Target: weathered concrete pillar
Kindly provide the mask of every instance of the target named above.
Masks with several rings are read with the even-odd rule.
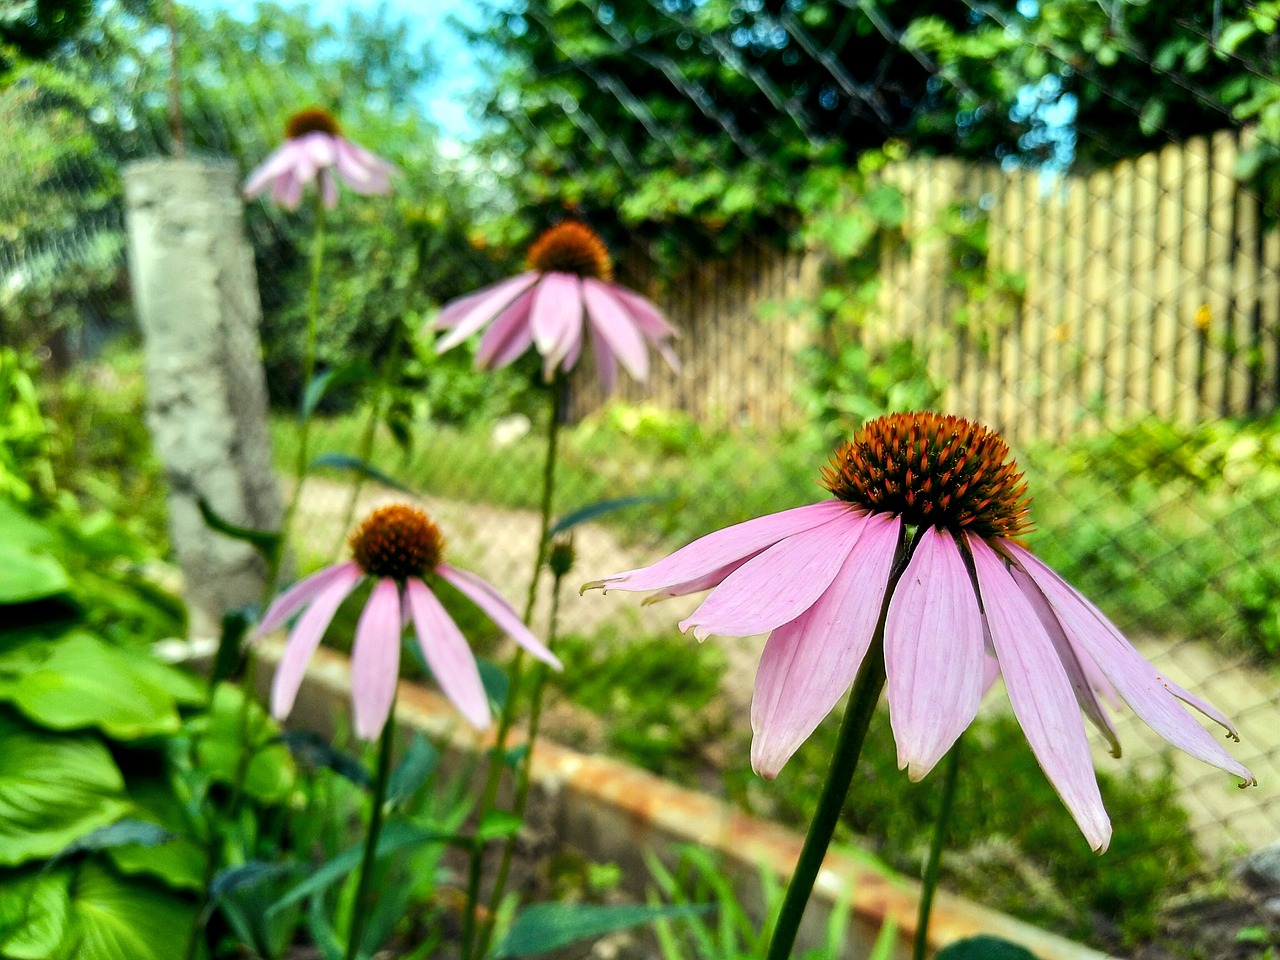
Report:
[[[130,164],[124,172],[130,270],[134,301],[144,335],[149,427],[169,482],[170,530],[174,548],[184,573],[194,635],[209,635],[226,609],[261,599],[266,570],[251,547],[208,529],[200,514],[196,497],[203,496],[218,514],[231,522],[256,529],[278,529],[282,516],[281,498],[272,462],[265,384],[258,331],[261,310],[251,247],[245,238],[237,172],[232,162],[161,159]]]

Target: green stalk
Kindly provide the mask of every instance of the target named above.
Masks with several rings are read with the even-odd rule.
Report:
[[[839,731],[837,743],[818,803],[770,939],[766,960],[788,960],[817,876],[823,862],[851,784],[870,723],[885,682],[884,631],[890,599],[919,539],[921,529],[904,553],[900,543],[885,593],[875,632],[853,685]]]
[[[544,463],[539,532],[534,565],[522,620],[526,625],[530,623],[536,602],[543,567],[547,559],[548,539],[554,495],[555,472],[560,424],[559,415],[563,399],[567,391],[567,379],[562,372],[557,372],[551,386],[546,458]],[[507,699],[500,714],[495,742],[490,755],[484,792],[476,814],[478,822],[493,806],[498,792],[505,755],[506,743],[515,715],[515,707],[523,679],[524,651],[518,648],[513,658]],[[474,845],[471,852],[468,888],[468,896],[462,934],[462,958],[468,960],[473,956],[475,923],[475,913],[478,903],[480,873],[482,865],[482,850]]]
[[[379,753],[370,820],[353,908],[352,919],[345,956],[346,960],[354,960],[359,955],[361,942],[368,917],[376,905],[376,892],[372,887],[373,875],[377,857],[377,847],[383,823],[386,793],[391,771],[391,763],[395,729],[394,705],[381,734]]]
[[[538,735],[544,692],[550,667],[539,662],[534,675],[527,740],[527,750],[518,773],[514,813],[522,822],[526,811],[531,782],[531,771],[534,745]],[[481,958],[485,956],[493,931],[494,923],[509,874],[516,838],[512,836],[505,840],[499,869],[489,901],[487,918],[482,925],[475,956]],[[554,578],[547,646],[553,650],[558,634],[558,617],[564,576],[558,573]]]
[[[953,745],[947,756],[941,797],[922,883],[917,924],[912,953],[913,960],[925,960],[927,949],[927,938],[933,900],[938,882],[942,852],[952,812],[962,749],[963,734]]]

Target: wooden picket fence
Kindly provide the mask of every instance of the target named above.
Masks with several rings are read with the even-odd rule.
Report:
[[[1280,385],[1280,220],[1237,175],[1237,160],[1252,134],[1246,130],[1193,139],[1086,176],[1053,176],[944,159],[909,160],[889,167],[884,174],[907,198],[903,237],[880,262],[879,309],[859,334],[871,348],[908,338],[925,350],[931,374],[944,387],[943,408],[990,423],[1014,441],[1065,436],[1148,415],[1180,423],[1273,410]],[[702,423],[770,429],[798,422],[796,353],[811,339],[813,308],[823,283],[821,255],[752,245],[671,282],[658,283],[641,263],[625,262],[624,272],[653,295],[686,332],[677,347],[685,362],[680,375],[657,370],[649,386],[620,383],[621,399],[687,411]],[[951,240],[937,227],[943,215],[987,217],[988,273],[1020,278],[1017,294],[968,300],[950,277]],[[576,383],[575,411],[593,410],[602,400],[588,370]]]

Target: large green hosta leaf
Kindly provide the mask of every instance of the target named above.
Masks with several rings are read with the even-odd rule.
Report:
[[[63,593],[71,587],[70,578],[61,564],[44,551],[53,538],[42,526],[8,503],[0,499],[0,601],[0,605],[24,603]]]
[[[30,728],[0,712],[0,867],[51,857],[72,842],[120,818],[128,809],[122,776],[104,745],[92,736],[52,736]]]
[[[158,887],[133,879],[122,879],[90,861],[77,871],[71,890],[68,932],[52,960],[174,960],[185,956],[193,927],[194,906]]]
[[[243,789],[248,796],[265,803],[277,803],[287,797],[294,784],[296,768],[288,748],[278,741],[279,727],[254,700],[246,706],[243,693],[239,688],[223,683],[215,691],[211,712],[194,720],[191,725],[197,734],[197,762],[202,771],[215,780],[225,783],[235,783],[243,743],[247,741],[254,751],[244,778]]]
[[[176,732],[180,725],[175,699],[151,665],[139,667],[144,654],[113,647],[85,632],[75,632],[50,644],[49,654],[37,665],[17,668],[0,675],[0,700],[6,700],[34,722],[50,729],[70,730],[96,727],[114,739],[125,740]]]
[[[10,960],[43,960],[53,955],[64,939],[68,922],[69,906],[68,877],[65,871],[46,871],[30,868],[23,871],[0,871],[0,956]]]

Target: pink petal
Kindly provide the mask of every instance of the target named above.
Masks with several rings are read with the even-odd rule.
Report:
[[[295,172],[291,170],[286,172],[274,181],[272,192],[272,199],[281,207],[287,210],[296,210],[299,205],[303,190],[303,182]]]
[[[1037,759],[1094,850],[1104,852],[1111,838],[1111,826],[1098,788],[1088,741],[1071,681],[1054,644],[1037,613],[994,550],[978,537],[966,537],[972,554],[983,608],[1013,711]]]
[[[927,774],[975,717],[983,694],[985,646],[983,624],[973,585],[957,545],[950,534],[930,526],[923,535],[891,598],[886,621],[885,652],[890,719],[898,750],[898,763],[914,782]]]
[[[447,329],[457,324],[481,298],[487,296],[494,287],[486,287],[454,299],[443,306],[430,326],[431,329],[438,330]]]
[[[1224,728],[1231,739],[1237,742],[1240,740],[1239,733],[1230,719],[1211,704],[1196,696],[1168,678],[1164,678],[1163,683],[1172,695],[1195,709]]]
[[[479,729],[485,729],[491,722],[488,701],[474,656],[461,632],[442,605],[421,580],[410,578],[406,584],[406,594],[421,649],[428,665],[444,693],[470,723]]]
[[[562,664],[546,646],[534,636],[507,602],[491,584],[472,573],[441,563],[436,569],[437,573],[471,600],[503,631],[528,652],[557,670],[562,670]]]
[[[535,273],[523,273],[487,288],[483,297],[478,296],[468,306],[467,312],[453,323],[453,330],[436,343],[436,352],[441,353],[461,343],[485,325],[539,279]]]
[[[693,627],[695,638],[702,639],[711,634],[726,636],[750,636],[772,630],[797,618],[814,604],[831,584],[861,533],[869,515],[850,511],[826,523],[783,539],[754,557],[727,577],[679,627],[683,632]]]
[[[641,295],[618,284],[609,284],[608,289],[622,304],[627,309],[639,330],[652,342],[679,336],[679,331],[667,321],[657,306]]]
[[[768,637],[757,673],[751,711],[753,738],[751,752],[752,768],[765,779],[774,779],[788,760],[851,686],[875,632],[902,524],[899,518],[876,514],[868,517],[859,537],[830,586],[811,607],[794,620],[774,630]]]
[[[357,736],[366,740],[376,739],[381,733],[391,713],[397,689],[400,651],[401,615],[399,588],[391,578],[381,578],[375,586],[359,618],[351,658],[351,676],[354,711],[354,728]]]
[[[293,614],[320,594],[332,583],[348,575],[351,569],[358,569],[354,563],[348,562],[327,567],[294,584],[278,597],[268,608],[255,631],[255,636],[260,637],[277,629],[285,623]]]
[[[1096,686],[1084,664],[1093,667],[1092,661],[1075,649],[1038,587],[1022,569],[1015,566],[1008,571],[1045,630],[1069,679],[1080,707],[1107,741],[1114,757],[1121,757],[1121,748],[1116,730],[1109,715],[1099,699]],[[1110,688],[1109,682],[1102,678],[1103,682]]]
[[[292,169],[296,161],[297,150],[292,141],[287,141],[275,151],[260,165],[251,172],[243,187],[244,194],[250,198],[256,197],[270,184],[279,177]]]
[[[785,538],[855,512],[854,508],[843,501],[833,498],[747,521],[716,531],[681,548],[667,557],[648,566],[618,573],[586,584],[583,589],[618,589],[632,591],[648,591],[685,583],[705,576],[727,565],[760,552]]]
[[[670,586],[647,597],[642,601],[642,605],[648,605],[672,598],[709,590],[719,585],[726,578],[749,560],[758,555],[760,551],[758,551],[716,569],[704,576]]]
[[[300,154],[306,157],[315,170],[326,168],[334,165],[336,161],[336,138],[332,135],[319,131],[313,131],[293,141],[298,145]]]
[[[560,364],[560,369],[566,373],[571,372],[576,365],[581,356],[584,338],[580,331],[570,345],[568,350]]]
[[[591,341],[596,363],[596,368],[604,397],[610,397],[616,387],[617,375],[617,361],[608,343],[592,328],[591,335]]]
[[[338,136],[336,142],[335,163],[339,173],[355,192],[365,195],[390,193],[390,174],[395,171],[395,167],[363,148]]]
[[[338,201],[338,186],[331,171],[325,168],[319,172],[319,185],[323,203],[326,209],[331,210],[335,208]]]
[[[526,291],[501,313],[484,334],[477,349],[475,360],[477,367],[484,369],[502,368],[512,362],[532,345],[532,334],[529,318],[534,295],[534,291]]]
[[[1250,771],[1228,754],[1215,739],[1182,708],[1156,670],[1091,603],[1025,548],[1010,543],[1006,546],[1043,594],[1063,628],[1076,647],[1091,658],[1138,716],[1165,740],[1192,756],[1242,778],[1248,785],[1257,783]]]
[[[547,371],[553,371],[568,352],[575,338],[582,336],[582,308],[581,285],[578,277],[567,273],[552,272],[543,275],[536,290],[530,321],[536,348],[545,359]]]
[[[629,374],[639,382],[646,382],[648,375],[648,355],[644,339],[628,313],[617,299],[612,295],[608,286],[590,277],[582,282],[583,298],[588,318],[593,328],[607,343]]]
[[[295,625],[289,637],[272,682],[271,711],[277,719],[284,719],[291,710],[308,664],[338,608],[364,575],[355,564],[345,564],[337,569],[342,572],[326,584],[322,592],[318,593]]]

